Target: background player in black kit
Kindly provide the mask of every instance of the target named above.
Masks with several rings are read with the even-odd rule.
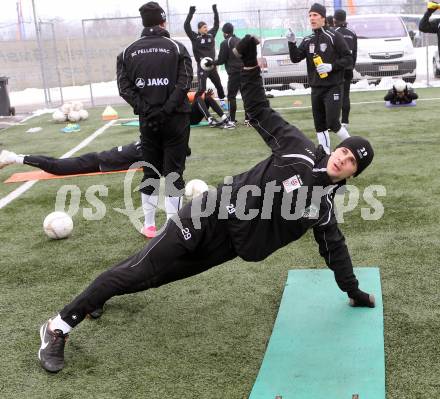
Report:
[[[40,330],[41,346],[38,354],[41,366],[49,372],[59,372],[64,366],[64,349],[68,333],[84,319],[86,315],[103,306],[111,297],[140,291],[159,286],[203,272],[238,256],[247,261],[260,261],[278,249],[303,236],[311,228],[321,254],[327,264],[334,272],[335,279],[340,289],[348,294],[352,306],[375,307],[374,296],[362,291],[354,274],[350,256],[342,233],[339,229],[334,213],[333,199],[337,188],[345,184],[346,178],[359,175],[372,161],[374,153],[368,141],[360,137],[351,137],[342,142],[329,157],[321,147],[317,148],[300,130],[287,122],[271,108],[264,91],[260,68],[257,63],[256,39],[248,35],[237,45],[237,52],[241,54],[244,65],[242,76],[242,92],[245,108],[249,115],[252,124],[272,150],[271,155],[248,171],[234,177],[231,184],[220,185],[217,191],[212,191],[187,204],[167,225],[165,230],[151,241],[144,249],[101,274],[87,289],[61,310],[57,316],[43,324]],[[303,213],[292,219],[292,208],[296,213],[299,206]],[[283,202],[288,199],[287,216],[283,214]],[[309,188],[317,189],[322,193],[316,197]],[[300,200],[301,193],[306,193],[306,199]],[[250,213],[256,211],[255,217],[249,218]],[[209,208],[209,213],[203,214]]]
[[[435,2],[430,0],[427,5],[427,9],[425,13],[419,23],[419,31],[426,33],[432,33],[437,34],[439,55],[440,55],[440,18],[435,18],[430,20],[430,18],[435,11],[440,8],[440,3]]]
[[[350,87],[353,76],[353,69],[355,66],[357,58],[357,36],[355,32],[347,28],[346,13],[343,9],[337,9],[334,14],[334,20],[335,30],[343,35],[346,42],[351,52],[352,58],[352,65],[344,70],[344,78],[342,94],[342,113],[341,122],[344,127],[347,127],[349,123],[350,103]]]
[[[413,89],[406,84],[406,82],[399,78],[393,85],[393,86],[387,93],[384,97],[384,101],[388,102],[393,105],[406,105],[415,104],[414,100],[418,99],[418,96]]]
[[[237,108],[236,99],[237,94],[240,88],[240,74],[243,65],[241,59],[234,54],[233,50],[240,40],[234,33],[234,26],[228,22],[223,25],[222,29],[225,40],[221,43],[218,58],[211,62],[207,62],[205,66],[218,65],[225,65],[225,68],[228,74],[228,81],[227,94],[229,109],[229,116],[232,123],[236,124],[236,112]],[[246,115],[244,119],[248,119]]]
[[[190,119],[191,125],[198,125],[203,119],[207,120],[210,127],[217,127],[227,129],[234,129],[235,125],[232,123],[213,97],[213,90],[209,89],[207,92],[200,95],[194,92],[189,92],[188,97],[191,104],[191,112]],[[220,121],[211,115],[209,109],[213,109],[220,118]]]
[[[191,29],[191,21],[196,10],[196,6],[191,6],[184,24],[184,29],[192,44],[193,52],[197,64],[198,86],[198,90],[197,94],[200,95],[206,91],[206,82],[208,78],[211,80],[215,87],[222,106],[224,109],[226,106],[224,99],[225,95],[224,90],[216,67],[209,71],[207,71],[201,68],[200,64],[201,58],[209,57],[214,60],[215,58],[215,37],[219,28],[219,17],[216,4],[212,4],[212,8],[214,15],[214,25],[209,31],[206,22],[202,21],[198,22],[198,31],[196,32]]]
[[[169,33],[165,30],[166,14],[157,2],[148,2],[139,9],[144,29],[140,38],[126,48],[117,58],[117,80],[120,95],[133,107],[134,113],[139,115],[142,149],[144,160],[153,167],[144,166],[143,184],[141,189],[143,207],[147,210],[144,230],[143,234],[150,238],[156,235],[155,214],[159,198],[160,174],[165,177],[165,207],[168,219],[180,209],[183,190],[185,185],[183,177],[188,144],[190,124],[189,118],[190,106],[187,95],[193,76],[191,59],[185,47],[180,43],[171,39]]]
[[[340,122],[340,115],[342,103],[341,87],[345,69],[352,65],[352,56],[343,36],[331,28],[326,27],[326,8],[318,3],[314,3],[309,10],[309,20],[314,33],[304,38],[298,48],[295,35],[291,30],[286,36],[288,41],[290,58],[293,63],[297,63],[306,58],[307,62],[308,82],[311,87],[312,110],[315,127],[319,144],[323,146],[326,152],[330,154],[330,139],[327,128],[336,133],[341,140],[348,138],[349,134]],[[319,65],[315,65],[318,55],[322,61]]]

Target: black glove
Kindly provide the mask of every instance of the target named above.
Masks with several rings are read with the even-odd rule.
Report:
[[[349,292],[348,295],[350,299],[350,303],[349,301],[350,306],[357,307],[367,307],[374,308],[375,306],[375,299],[374,295],[366,293],[358,289],[355,291]]]
[[[257,58],[257,45],[259,44],[259,40],[254,36],[247,34],[237,45],[233,50],[234,54],[238,57],[241,58],[245,67],[254,67],[258,65]]]
[[[217,5],[215,4],[213,4],[212,7],[213,12],[216,13],[217,11]]]
[[[196,7],[194,6],[190,6],[189,11],[190,14],[194,14],[196,10]]]
[[[154,132],[157,132],[165,122],[168,116],[166,112],[162,109],[158,109],[149,113],[146,118],[147,122],[147,126]]]
[[[139,99],[136,103],[133,108],[133,111],[135,115],[147,115],[150,109],[150,106],[145,102],[141,99]]]

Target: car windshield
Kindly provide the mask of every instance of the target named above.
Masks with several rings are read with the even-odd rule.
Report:
[[[400,18],[396,17],[376,17],[374,18],[367,18],[363,19],[359,18],[353,19],[349,19],[349,28],[353,30],[357,35],[359,39],[389,38],[401,37],[405,37],[406,35],[405,27]]]
[[[289,54],[288,44],[287,40],[283,38],[278,38],[280,39],[269,39],[264,42],[262,49],[262,55],[265,56],[286,55]],[[297,45],[299,45],[302,39],[303,38],[297,38]]]

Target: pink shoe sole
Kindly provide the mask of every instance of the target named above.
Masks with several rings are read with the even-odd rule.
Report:
[[[147,226],[149,227],[144,226],[142,229],[141,233],[147,238],[154,238],[156,235],[156,227],[154,226]]]

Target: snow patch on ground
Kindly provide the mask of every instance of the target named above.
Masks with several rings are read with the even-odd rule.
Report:
[[[429,74],[429,86],[440,87],[440,79],[434,79],[433,75],[432,64],[433,55],[438,46],[431,46],[427,47],[415,48],[417,60],[417,80],[412,86],[415,88],[427,87],[428,82],[427,73]],[[10,93],[11,104],[15,106],[38,104],[45,104],[44,91],[41,89],[30,88],[25,90]],[[84,85],[78,86],[63,87],[62,93],[64,102],[76,100],[82,101],[86,101],[90,100],[90,85]],[[91,86],[94,98],[119,98],[119,95],[116,81],[95,83]],[[364,91],[387,90],[391,88],[393,84],[393,78],[386,77],[381,79],[378,85],[374,85],[366,80],[362,80],[350,86],[352,91]],[[281,96],[304,95],[310,94],[311,90],[310,88],[305,89],[302,84],[291,84],[291,89],[287,90],[271,90],[270,93],[275,97]],[[50,96],[53,103],[61,103],[61,95],[59,88],[50,89]],[[227,88],[227,74],[223,69],[220,73],[220,75],[223,86]],[[208,81],[208,87],[214,88],[210,81]],[[55,110],[48,110],[45,113],[53,112]]]

